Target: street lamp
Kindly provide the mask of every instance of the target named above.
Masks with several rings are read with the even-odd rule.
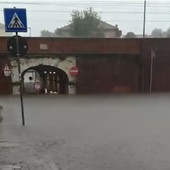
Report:
[[[27,27],[29,30],[29,37],[31,37],[31,27]]]

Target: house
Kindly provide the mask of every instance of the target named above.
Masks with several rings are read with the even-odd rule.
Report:
[[[102,28],[104,33],[104,37],[107,38],[120,38],[122,34],[122,32],[118,27],[118,25],[112,26],[114,25],[112,25],[100,20],[99,27],[100,28]],[[56,33],[59,35],[57,36],[64,37],[73,37],[70,34],[71,24],[68,25],[60,28],[59,28]]]

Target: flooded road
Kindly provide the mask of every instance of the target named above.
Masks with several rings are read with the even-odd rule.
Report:
[[[3,122],[0,126],[0,169],[13,169],[9,166],[18,166],[18,169],[45,170],[54,170],[58,169],[65,170],[126,170],[170,170],[170,163],[169,159],[170,155],[170,95],[164,95],[122,96],[116,95],[114,96],[41,96],[25,96],[24,100],[26,127],[22,127],[20,104],[19,97],[0,97],[0,103],[4,108],[3,116],[4,118]]]

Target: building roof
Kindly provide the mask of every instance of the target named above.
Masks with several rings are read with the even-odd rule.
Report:
[[[114,26],[105,22],[100,20],[100,22],[99,26],[106,30],[109,30],[118,29],[118,25],[116,25]]]
[[[116,25],[114,26],[105,22],[101,20],[100,19],[99,27],[101,27],[105,30],[117,30],[118,28],[118,26]],[[66,31],[70,30],[70,28],[72,24],[68,24],[70,25],[67,25],[63,27],[59,28],[59,30]]]

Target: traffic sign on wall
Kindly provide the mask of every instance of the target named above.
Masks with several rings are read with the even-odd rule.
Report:
[[[69,74],[72,76],[77,76],[79,72],[78,68],[76,67],[78,66],[72,66],[69,70]]]
[[[12,57],[17,57],[17,48],[16,39],[17,37],[15,36],[11,37],[10,37],[7,42],[7,48]],[[18,36],[18,47],[18,51],[20,55],[20,57],[25,55],[27,53],[28,49],[28,45],[25,39],[26,38],[24,38],[20,36]]]
[[[5,7],[4,12],[5,28],[6,32],[27,32],[27,22],[26,13],[26,9],[20,8],[6,8]]]

